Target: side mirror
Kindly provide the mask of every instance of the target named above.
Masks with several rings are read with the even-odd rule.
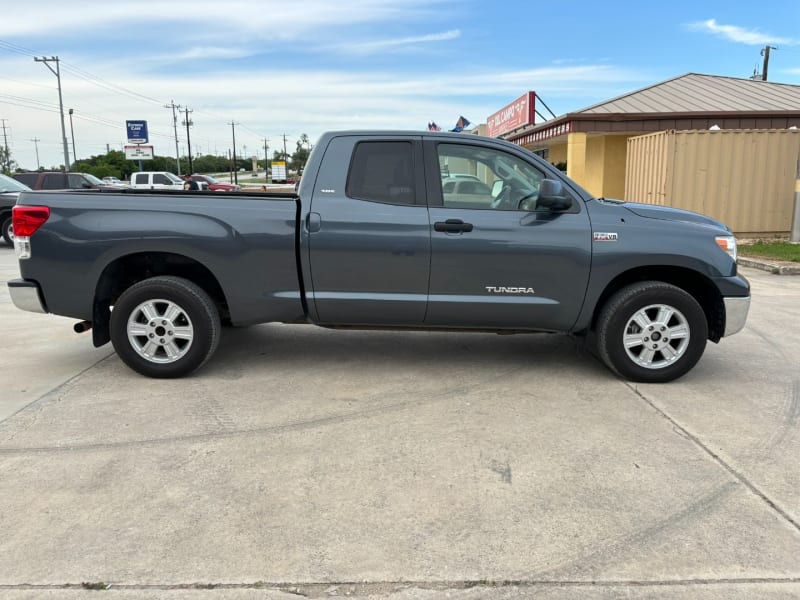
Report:
[[[537,207],[549,209],[555,211],[564,211],[569,210],[572,206],[572,198],[565,193],[563,185],[560,181],[551,179],[543,179],[540,183],[539,193],[537,203]]]

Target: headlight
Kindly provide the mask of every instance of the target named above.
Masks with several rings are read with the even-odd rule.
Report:
[[[737,259],[737,244],[735,236],[717,236],[715,239],[718,246],[736,261]]]

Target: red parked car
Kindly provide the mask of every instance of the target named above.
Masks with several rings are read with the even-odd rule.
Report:
[[[206,183],[208,191],[240,191],[240,186],[238,185],[220,182],[213,177],[208,175],[192,174],[191,179],[199,183]]]

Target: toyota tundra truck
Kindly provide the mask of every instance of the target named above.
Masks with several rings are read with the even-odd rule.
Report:
[[[12,300],[19,309],[77,318],[76,331],[91,330],[95,347],[111,342],[121,360],[142,375],[167,378],[188,375],[206,362],[217,348],[223,324],[238,326],[269,322],[314,324],[332,328],[481,331],[501,333],[560,332],[584,338],[614,373],[633,382],[667,382],[683,376],[699,361],[707,344],[738,332],[745,325],[750,303],[749,283],[737,273],[736,239],[723,224],[694,212],[594,197],[550,164],[521,147],[501,140],[453,133],[371,132],[333,132],[324,134],[312,151],[297,193],[278,196],[244,192],[213,195],[182,191],[126,191],[22,192],[13,211],[14,242],[22,278],[7,282]]]

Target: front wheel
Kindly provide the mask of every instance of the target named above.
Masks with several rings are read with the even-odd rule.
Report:
[[[13,224],[11,215],[10,215],[3,219],[2,220],[2,236],[5,243],[11,246],[14,245]]]
[[[663,282],[647,281],[626,286],[613,295],[604,306],[597,320],[597,347],[599,355],[609,368],[621,376],[632,381],[655,383],[669,382],[682,376],[692,369],[704,352],[708,333],[708,327],[704,311],[694,297],[680,288]]]
[[[173,378],[185,376],[198,368],[210,358],[219,342],[220,332],[220,318],[216,307],[204,290],[190,281],[178,277],[160,276],[141,281],[127,289],[120,297],[113,307],[110,326],[112,343],[121,360],[136,372],[153,378]]]

